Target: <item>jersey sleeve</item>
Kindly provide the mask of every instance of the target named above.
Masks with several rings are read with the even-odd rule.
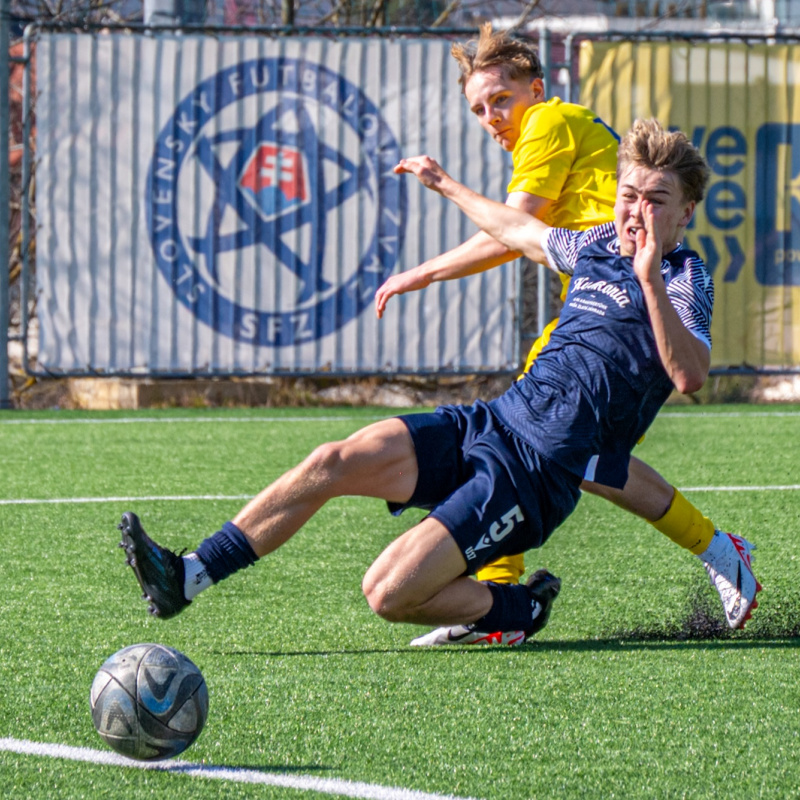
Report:
[[[685,260],[684,270],[667,284],[667,294],[681,321],[692,334],[711,349],[711,321],[714,298],[714,288],[713,279],[706,269],[702,260],[696,257],[690,257]]]
[[[564,228],[548,228],[542,238],[542,246],[550,266],[563,275],[573,276],[581,249],[599,240],[615,236],[614,223],[606,223],[580,231],[574,231]]]
[[[581,237],[581,232],[560,228],[548,228],[542,238],[542,246],[550,266],[562,275],[570,276],[574,274],[578,250],[578,243]]]

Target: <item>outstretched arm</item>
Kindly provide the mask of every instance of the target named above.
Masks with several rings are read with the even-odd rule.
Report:
[[[410,269],[392,276],[377,290],[375,299],[377,316],[382,317],[388,302],[393,296],[423,289],[433,282],[457,279],[485,271],[512,260],[520,256],[520,252],[511,250],[483,231],[479,231],[465,242]],[[527,214],[541,218],[552,201],[546,198],[520,191],[511,193],[506,200],[506,205],[519,209]]]
[[[518,251],[534,261],[547,263],[541,244],[542,235],[549,228],[544,223],[522,211],[484,197],[462,185],[449,176],[436,161],[427,156],[418,156],[401,160],[393,170],[397,173],[413,173],[426,188],[430,188],[453,202],[478,226],[510,250]]]
[[[409,172],[417,176],[422,184],[453,201],[474,222],[484,229],[460,245],[412,269],[390,277],[375,293],[375,308],[378,318],[382,317],[390,298],[397,294],[423,289],[434,281],[441,281],[473,275],[512,260],[523,254],[536,261],[546,262],[541,248],[532,244],[529,239],[533,234],[518,236],[525,246],[519,247],[500,238],[501,224],[489,226],[493,221],[488,218],[488,208],[511,213],[509,227],[524,226],[524,223],[544,214],[551,200],[524,192],[513,192],[504,205],[487,199],[456,182],[432,159],[424,155],[402,160],[395,168],[395,173]],[[465,195],[458,199],[447,192],[463,188]],[[471,199],[475,204],[469,208],[461,204]],[[545,225],[539,223],[544,232]]]
[[[637,246],[633,261],[634,270],[642,287],[660,357],[666,371],[678,391],[687,395],[701,388],[707,378],[710,365],[710,352],[707,346],[690,332],[681,321],[667,294],[665,283],[660,271],[662,255],[662,245],[654,221],[652,203],[644,200],[642,212],[644,228],[637,231]]]

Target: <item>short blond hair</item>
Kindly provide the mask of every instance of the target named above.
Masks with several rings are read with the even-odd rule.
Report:
[[[531,81],[544,75],[536,47],[526,42],[512,37],[505,31],[493,32],[491,22],[481,25],[479,38],[462,44],[458,42],[451,47],[451,54],[457,61],[461,72],[459,83],[463,92],[467,81],[474,73],[495,66],[502,67],[506,72],[507,77],[513,80],[524,79]]]
[[[678,178],[685,200],[699,202],[703,199],[710,176],[710,168],[698,149],[692,143],[683,132],[666,130],[658,120],[652,118],[647,120],[639,119],[635,120],[630,130],[621,140],[618,151],[617,172],[618,182],[623,171],[631,164],[639,165],[655,170],[672,172]]]

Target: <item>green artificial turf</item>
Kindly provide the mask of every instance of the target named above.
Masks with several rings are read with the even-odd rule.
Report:
[[[379,409],[166,411],[119,414],[0,412],[0,500],[82,499],[74,503],[0,504],[0,738],[108,750],[93,728],[87,697],[94,673],[111,653],[134,642],[156,641],[184,651],[204,672],[210,695],[210,716],[200,739],[180,758],[211,766],[368,783],[380,798],[381,786],[473,798],[795,798],[800,790],[800,598],[797,539],[800,528],[800,490],[775,488],[799,485],[800,409],[729,406],[665,410],[636,453],[681,488],[714,522],[756,541],[755,570],[764,587],[754,617],[743,632],[729,632],[700,562],[640,520],[588,495],[542,549],[526,555],[528,569],[546,566],[564,582],[549,625],[532,643],[519,647],[410,649],[407,642],[424,629],[387,623],[372,614],[360,592],[360,578],[382,547],[423,516],[419,511],[392,518],[380,501],[350,497],[332,501],[283,549],[203,594],[177,620],[152,620],[118,544],[116,525],[123,510],[136,510],[149,532],[169,547],[192,549],[264,486],[322,442],[344,436],[392,412]],[[313,792],[0,751],[0,798],[291,798],[324,796]]]

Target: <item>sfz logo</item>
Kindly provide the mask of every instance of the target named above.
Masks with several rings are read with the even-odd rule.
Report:
[[[281,57],[243,61],[202,82],[182,100],[159,134],[148,174],[145,203],[150,241],[158,268],[180,301],[196,318],[235,341],[268,347],[292,346],[310,342],[336,331],[371,304],[375,291],[393,270],[402,238],[406,205],[405,185],[392,171],[400,156],[396,140],[374,104],[356,87],[326,67],[304,60]]]
[[[476,551],[490,547],[494,543],[500,542],[510,534],[516,525],[524,521],[524,516],[518,505],[516,505],[500,517],[500,521],[495,521],[490,525],[488,533],[483,535],[474,547],[468,547],[465,552],[468,560],[474,560],[477,556]]]

